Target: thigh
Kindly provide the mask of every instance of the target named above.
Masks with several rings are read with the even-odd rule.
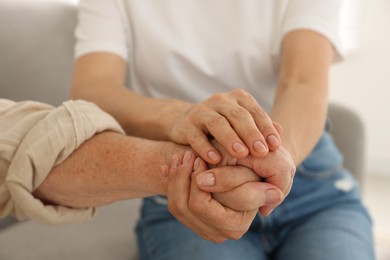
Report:
[[[347,260],[374,260],[373,241],[371,227],[371,221],[365,209],[358,203],[351,203],[342,205],[324,210],[304,219],[288,232],[289,233],[280,245],[275,254],[274,260],[299,260],[303,259],[320,260],[338,259]]]
[[[202,260],[207,259],[220,260],[233,260],[237,259],[260,260],[266,259],[262,251],[259,235],[255,232],[249,231],[244,237],[237,241],[229,240],[223,243],[219,244],[207,241],[201,238],[196,234],[176,220],[169,212],[164,204],[164,198],[159,197],[145,199],[143,204],[141,218],[137,227],[137,236],[141,260],[171,260],[180,259]]]
[[[323,260],[327,259],[360,260],[374,260],[372,230],[372,224],[369,216],[361,201],[358,184],[351,174],[342,167],[342,157],[333,143],[329,134],[325,133],[311,154],[297,169],[292,190],[282,205],[278,208],[273,213],[279,228],[279,242],[274,250],[275,259],[304,259]]]

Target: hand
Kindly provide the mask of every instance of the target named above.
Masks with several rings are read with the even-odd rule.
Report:
[[[255,175],[249,173],[248,169],[244,167],[227,167],[214,169],[217,185],[214,186],[215,190],[220,191],[219,197],[229,205],[229,197],[223,198],[227,196],[239,195],[243,198],[250,198],[252,203],[246,203],[242,211],[234,210],[222,204],[215,199],[210,192],[205,192],[199,189],[196,182],[198,178],[198,174],[205,172],[207,167],[204,161],[198,158],[194,165],[195,157],[191,152],[186,152],[184,159],[179,155],[174,155],[172,159],[171,167],[163,166],[162,171],[162,183],[168,198],[168,209],[178,220],[206,240],[210,240],[219,243],[229,239],[239,239],[245,234],[257,213],[259,208],[266,203],[274,203],[273,200],[267,201],[265,194],[266,190],[273,189],[277,191],[271,184],[262,183],[266,186],[258,185],[250,185],[244,189],[240,186],[258,179]],[[237,175],[231,172],[226,175],[229,178],[224,178],[223,172],[229,172],[229,169],[236,171]],[[240,203],[232,200],[230,206],[234,207]],[[228,190],[236,193],[230,195]],[[236,176],[232,179],[228,176]],[[238,186],[239,190],[234,189]]]
[[[269,151],[273,151],[279,148],[281,141],[279,133],[280,131],[280,126],[272,121],[266,112],[260,107],[255,98],[241,89],[237,89],[226,93],[215,94],[204,101],[200,103],[192,105],[179,116],[173,126],[169,135],[173,142],[189,145],[206,161],[211,164],[217,163],[221,160],[221,156],[218,151],[211,144],[208,137],[211,135],[233,157],[239,159],[245,158],[249,153],[255,157],[264,157]]]
[[[287,196],[291,189],[296,168],[290,153],[282,146],[278,149],[269,153],[267,156],[260,158],[256,158],[251,156],[238,160],[229,155],[220,144],[214,142],[213,145],[219,150],[222,155],[222,159],[220,163],[216,165],[211,165],[211,167],[220,167],[226,165],[234,166],[235,165],[245,166],[253,170],[262,180],[279,188],[283,193],[283,198],[277,203],[261,207],[260,212],[266,216],[270,214],[274,208],[276,208],[284,199]],[[209,189],[199,186],[203,191],[210,191]],[[208,172],[213,173],[214,169]],[[233,176],[229,178],[234,178]]]
[[[272,184],[279,188],[283,193],[285,198],[291,190],[296,169],[294,162],[289,152],[282,145],[280,148],[270,153],[266,157],[260,158],[253,158],[248,157],[238,161],[236,165],[242,165],[248,167],[252,169],[262,178],[268,183]],[[276,207],[282,202],[271,205],[267,205],[261,208],[260,211],[263,215],[269,215],[275,207]]]
[[[198,187],[204,191],[212,192],[212,197],[223,205],[237,211],[250,211],[266,205],[272,205],[276,203],[281,203],[285,196],[277,187],[266,182],[262,182],[260,177],[251,169],[241,166],[224,166],[208,170],[197,174],[193,173]]]

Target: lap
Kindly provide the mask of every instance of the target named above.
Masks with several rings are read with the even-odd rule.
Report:
[[[311,259],[316,260],[335,259],[374,260],[371,221],[359,198],[356,187],[347,192],[338,190],[335,186],[330,184],[349,177],[342,172],[323,181],[323,186],[311,189],[307,179],[301,180],[301,176],[297,176],[296,186],[297,192],[293,192],[289,198],[267,218],[260,217],[256,219],[247,233],[242,239],[235,241],[230,240],[220,244],[206,241],[176,220],[169,212],[164,202],[165,198],[157,197],[146,199],[142,208],[142,217],[137,227],[137,231],[140,255],[140,259],[144,260],[187,259],[222,259],[226,260],[243,259],[269,260],[298,259]]]
[[[304,219],[295,227],[291,228],[284,240],[275,251],[273,259],[278,260],[290,259],[291,260],[305,259],[320,260],[334,259],[353,260],[373,260],[375,259],[373,250],[371,224],[369,219],[365,213],[359,205],[346,205],[343,207],[334,207],[324,210]]]
[[[342,167],[342,158],[328,135],[324,135],[310,156],[298,167],[292,190],[281,206],[276,209],[271,217],[279,225],[273,225],[274,230],[279,226],[278,237],[279,241],[274,244],[273,253],[275,260],[290,259],[311,259],[315,260],[336,259],[374,260],[372,230],[372,224],[368,213],[361,201],[358,183],[348,171]]]
[[[137,231],[138,242],[141,260],[171,260],[180,259],[202,260],[206,259],[221,260],[234,260],[238,259],[259,260],[267,259],[261,248],[260,238],[257,233],[252,230],[248,232],[239,240],[229,240],[223,243],[219,244],[204,240],[192,231],[176,220],[168,211],[166,205],[163,204],[163,198],[159,197],[155,197],[144,200],[144,204],[142,210],[142,218],[138,224]]]

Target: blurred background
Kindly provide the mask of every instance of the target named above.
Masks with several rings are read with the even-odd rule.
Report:
[[[330,100],[348,105],[358,112],[362,116],[367,128],[367,161],[366,168],[368,173],[390,177],[390,153],[388,149],[390,142],[390,65],[390,0],[372,0],[368,1],[358,0],[345,0],[341,32],[347,51],[347,57],[343,62],[334,65],[331,74],[331,87]]]
[[[330,100],[339,103],[346,105],[358,112],[364,121],[366,133],[366,159],[365,168],[366,174],[363,184],[363,196],[367,206],[370,210],[374,221],[375,233],[379,260],[390,260],[390,204],[388,200],[390,194],[390,96],[390,0],[345,0],[342,14],[342,26],[341,31],[347,52],[345,61],[334,65],[331,72],[331,83]]]

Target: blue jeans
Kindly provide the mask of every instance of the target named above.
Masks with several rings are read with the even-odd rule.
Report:
[[[216,244],[202,239],[175,219],[167,210],[165,198],[161,197],[148,198],[144,200],[141,212],[141,218],[136,229],[141,260],[173,260],[177,259],[206,260],[231,260],[235,259],[256,260],[270,259],[281,260],[374,260],[374,256],[371,220],[366,210],[361,203],[358,186],[355,180],[348,171],[342,168],[342,157],[329,134],[325,132],[311,154],[297,169],[293,187],[290,193],[283,203],[267,218],[258,215],[254,220],[248,232],[238,241],[229,240],[221,244]]]

